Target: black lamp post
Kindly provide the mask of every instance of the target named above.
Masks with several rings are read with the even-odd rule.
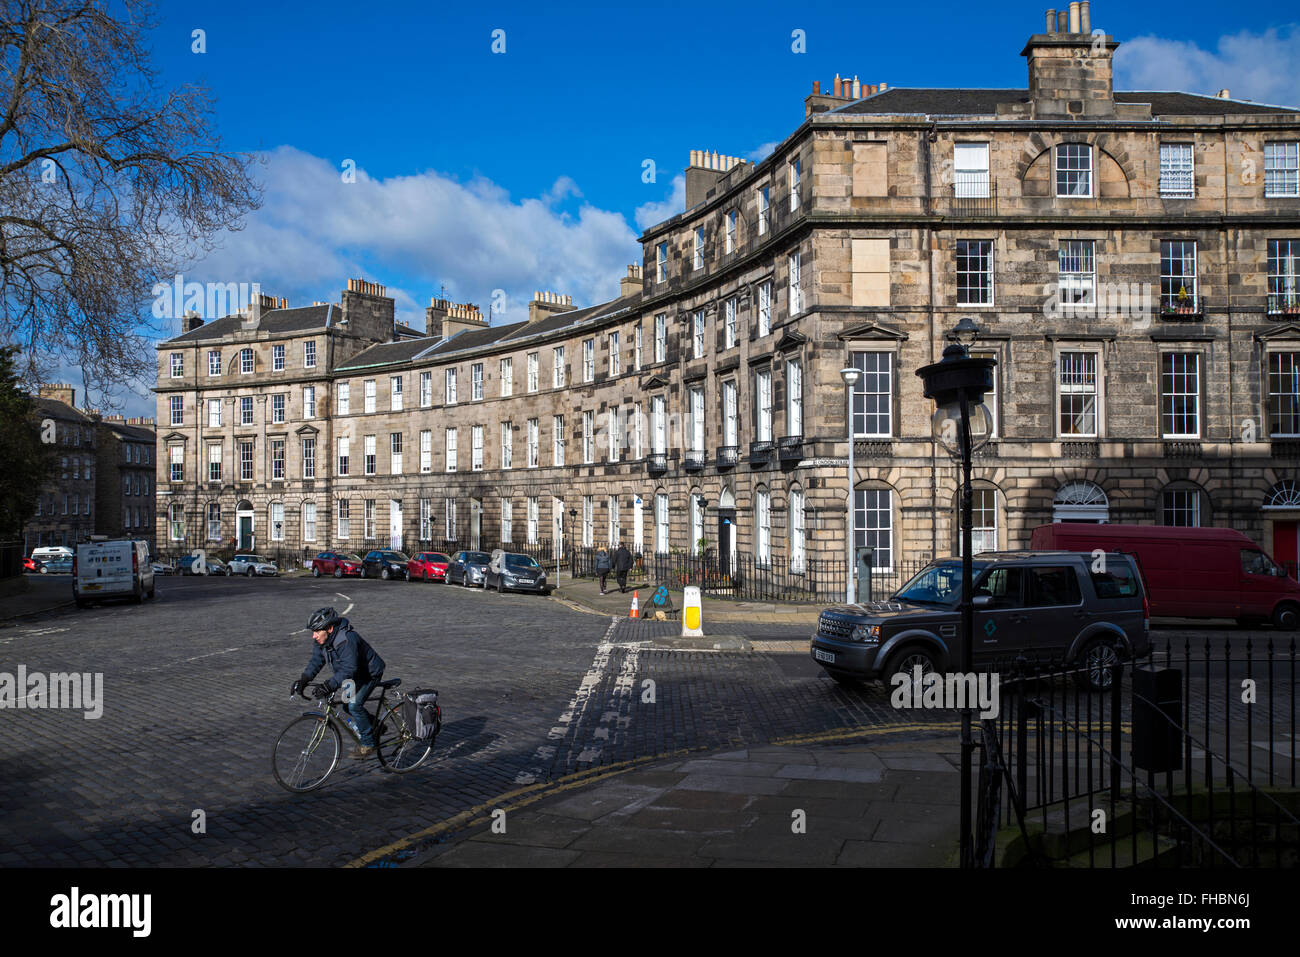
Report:
[[[962,559],[961,625],[961,670],[968,674],[973,671],[972,520],[971,460],[974,449],[988,440],[991,419],[982,398],[992,389],[995,360],[988,357],[972,358],[968,349],[980,331],[973,319],[964,317],[953,332],[954,343],[945,347],[942,361],[916,370],[924,384],[924,395],[935,400],[936,408],[932,421],[936,437],[960,461],[962,473],[960,512]],[[972,720],[972,710],[969,702],[962,710],[961,751],[961,819],[960,850],[961,867],[968,868],[975,864],[971,836]]]
[[[576,578],[576,545],[577,535],[576,518],[577,512],[576,508],[570,508],[569,513],[571,520],[570,543],[570,551],[571,559],[570,563],[571,579]]]

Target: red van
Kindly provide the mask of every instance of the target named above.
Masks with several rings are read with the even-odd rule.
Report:
[[[1246,535],[1233,529],[1204,527],[1176,527],[1078,523],[1054,523],[1033,529],[1030,545],[1032,550],[1115,551],[1136,555],[1147,587],[1152,617],[1232,618],[1244,625],[1270,619],[1280,629],[1295,630],[1300,623],[1300,583],[1290,577]]]

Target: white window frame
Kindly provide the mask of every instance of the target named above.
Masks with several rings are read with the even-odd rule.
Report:
[[[666,282],[667,276],[667,242],[661,242],[656,248],[656,283],[662,283]]]
[[[594,495],[583,495],[582,525],[582,546],[590,548],[594,543]]]
[[[762,186],[758,192],[758,235],[763,236],[770,230],[770,200],[771,186]]]
[[[990,239],[958,239],[954,246],[955,288],[955,302],[958,307],[993,307],[996,301],[995,252],[994,241]],[[963,285],[963,277],[978,277],[978,283],[969,281]],[[968,268],[972,261],[980,264],[983,268]],[[967,268],[963,269],[963,262],[967,263]]]
[[[272,481],[284,481],[286,477],[286,444],[284,439],[273,439],[270,441],[271,451]]]
[[[609,376],[614,377],[621,375],[620,334],[618,331],[610,332],[608,339],[609,357]]]
[[[513,468],[513,427],[510,421],[500,422],[501,450],[501,469],[506,470]]]
[[[336,414],[341,416],[350,414],[350,384],[346,382],[342,382],[337,385],[336,406]]]
[[[240,396],[240,413],[239,424],[242,426],[254,425],[254,404],[252,396]]]
[[[445,405],[453,405],[457,403],[457,368],[449,368],[445,370]]]
[[[595,357],[595,338],[589,338],[582,341],[582,359],[583,383],[589,383],[594,381]]]
[[[723,422],[724,428],[723,445],[729,447],[738,447],[740,430],[738,403],[738,388],[736,380],[727,380],[722,384],[723,398]]]
[[[350,538],[350,502],[346,499],[338,499],[336,502],[336,531],[338,539],[345,540]]]
[[[170,354],[170,378],[183,378],[184,374],[184,368],[183,353],[175,352]]]
[[[801,436],[803,432],[803,395],[802,366],[800,360],[787,360],[786,367],[786,431],[789,436]]]
[[[179,396],[171,396],[169,399],[170,423],[173,426],[183,425],[183,397]]]
[[[737,211],[733,209],[726,214],[726,224],[724,246],[724,254],[731,254],[735,252],[737,245]]]
[[[755,520],[756,542],[755,555],[757,566],[765,568],[771,565],[771,492],[764,489],[757,489],[755,495]]]
[[[313,341],[306,341],[304,344],[304,368],[315,368],[317,363],[316,360],[316,343]]]
[[[564,415],[553,415],[553,466],[564,466],[565,456]]]
[[[526,365],[527,377],[527,389],[528,393],[536,393],[539,389],[539,352],[532,352],[527,355]]]
[[[954,175],[953,194],[954,198],[964,199],[975,198],[979,199],[990,198],[990,188],[989,143],[985,142],[954,143]]]
[[[704,265],[704,257],[705,231],[703,226],[697,226],[694,231],[693,261],[692,262],[693,269],[698,270],[702,269]]]
[[[1056,384],[1057,396],[1055,414],[1055,427],[1058,437],[1064,439],[1094,439],[1100,436],[1102,417],[1102,358],[1100,350],[1086,347],[1073,347],[1059,350],[1056,359]],[[1078,412],[1071,412],[1072,421],[1087,413],[1087,398],[1091,396],[1092,431],[1069,432],[1062,428],[1066,412],[1066,396],[1083,397]]]
[[[1054,193],[1057,198],[1092,198],[1094,191],[1094,168],[1091,144],[1063,143],[1056,146],[1053,169],[1053,179]],[[1087,183],[1087,192],[1078,191],[1062,192],[1062,186],[1070,187],[1062,178],[1073,175],[1086,174],[1086,179],[1080,180]],[[1080,158],[1086,158],[1086,165],[1079,165]]]
[[[403,433],[399,431],[390,433],[390,475],[400,475],[403,471]]]
[[[789,210],[791,214],[795,213],[801,205],[801,198],[800,193],[802,180],[801,159],[797,157],[788,163],[788,186],[790,195]]]
[[[789,499],[790,548],[790,573],[795,574],[804,574],[806,566],[806,529],[805,498],[802,489],[797,486],[791,489]]]
[[[1159,409],[1161,437],[1166,440],[1197,439],[1201,438],[1203,373],[1202,353],[1169,351],[1160,353],[1159,382]],[[1189,418],[1196,428],[1189,430],[1178,430],[1169,426],[1186,425]],[[1185,407],[1181,412],[1176,409],[1180,399],[1184,404],[1190,402],[1190,412]]]
[[[566,387],[565,352],[565,346],[556,346],[553,351],[553,388],[558,389]]]
[[[689,390],[691,433],[690,451],[699,455],[703,455],[705,448],[705,389],[696,387]]]
[[[376,500],[372,499],[365,499],[363,502],[363,539],[368,541],[376,539],[376,531],[375,512]]]
[[[862,373],[852,390],[853,433],[856,438],[892,438],[894,419],[895,353],[885,350],[855,350],[850,353],[850,365]],[[875,411],[868,412],[868,399],[871,395],[877,398]],[[882,430],[878,426],[883,418],[886,428]],[[869,428],[869,423],[877,428]]]
[[[471,364],[471,401],[482,401],[484,397],[484,364],[481,362]]]
[[[304,386],[303,391],[303,418],[307,421],[316,417],[316,386]]]
[[[893,494],[889,489],[873,488],[869,489],[856,489],[854,495],[854,532],[855,546],[871,546],[875,548],[877,558],[872,571],[884,574],[893,573],[894,551]],[[886,522],[867,525],[868,516],[879,519],[883,516]],[[888,557],[887,562],[879,562],[882,549]]]
[[[1096,301],[1096,244],[1094,240],[1059,240],[1058,249],[1058,282],[1059,300],[1064,308],[1082,304],[1093,305]]]
[[[307,542],[315,542],[317,534],[316,525],[316,503],[312,501],[304,501],[301,506],[302,516],[302,541]]]
[[[253,374],[255,367],[254,349],[250,348],[245,348],[240,351],[239,357],[240,361],[240,374]]]
[[[513,544],[513,503],[511,499],[503,497],[501,503],[500,540],[502,544]]]
[[[659,491],[655,497],[655,532],[656,554],[668,554],[670,545],[669,504],[668,495]]]
[[[583,410],[582,415],[582,442],[583,464],[594,464],[594,420],[595,414],[593,410]]]
[[[482,471],[484,467],[484,426],[475,424],[471,429],[471,471]]]
[[[771,334],[772,328],[772,283],[770,279],[759,284],[758,291],[758,337],[764,337]]]
[[[539,437],[540,427],[538,418],[527,419],[527,468],[538,468],[540,459],[539,446],[540,442]]]
[[[512,357],[504,357],[499,360],[500,392],[500,397],[510,397],[513,393],[513,361]]]
[[[315,453],[316,441],[315,437],[307,436],[302,439],[301,447],[303,474],[303,479],[314,479],[316,470],[315,467]]]
[[[363,437],[363,474],[368,476],[377,475],[377,435],[370,434]]]
[[[756,431],[756,442],[769,442],[773,440],[772,380],[771,368],[759,370],[755,373]]]
[[[286,394],[280,393],[276,393],[271,395],[272,415],[271,420],[273,424],[283,424],[286,420],[286,414],[287,398]]]
[[[219,350],[210,350],[208,353],[208,377],[219,377],[222,371],[221,354]]]
[[[374,379],[367,379],[363,381],[363,405],[364,413],[371,414],[376,411],[377,387],[377,381]]]
[[[620,457],[620,441],[622,432],[620,427],[619,414],[620,410],[616,408],[609,408],[607,412],[608,450],[608,462],[613,463],[618,462]]]
[[[801,252],[797,250],[788,255],[788,291],[789,313],[793,317],[804,310],[803,299],[801,264]]]
[[[734,296],[726,300],[724,307],[724,348],[729,349],[735,347],[738,342],[738,302]]]
[[[1195,199],[1195,176],[1194,143],[1160,143],[1159,148],[1159,196],[1164,199]]]
[[[275,502],[270,504],[269,510],[270,540],[275,541],[285,541],[285,511],[283,502]]]
[[[404,406],[403,375],[390,376],[390,411],[402,411]]]
[[[458,442],[457,428],[451,427],[445,429],[445,472],[457,472]]]
[[[433,429],[420,430],[419,436],[420,448],[419,452],[420,458],[420,473],[425,474],[432,473],[432,441]]]
[[[1264,182],[1266,198],[1300,197],[1300,141],[1266,141],[1264,147],[1264,165],[1265,171]]]
[[[527,545],[538,545],[539,508],[537,496],[529,496],[526,502],[526,524]]]
[[[1268,352],[1265,369],[1266,406],[1265,411],[1269,438],[1300,438],[1300,347],[1293,350],[1278,349]],[[1291,429],[1275,428],[1278,423],[1290,422]]]
[[[208,428],[218,428],[222,427],[222,410],[223,404],[220,398],[208,399]]]
[[[655,316],[655,338],[654,347],[655,363],[665,362],[667,358],[667,313],[660,313]]]
[[[419,378],[419,404],[421,408],[426,408],[431,407],[433,402],[432,393],[432,371],[425,371],[420,373]]]
[[[273,358],[273,367],[272,371],[284,371],[285,367],[285,346],[282,344],[275,344],[272,346]]]
[[[350,437],[346,436],[340,436],[337,441],[337,451],[336,474],[339,476],[345,476],[349,475],[350,469]]]

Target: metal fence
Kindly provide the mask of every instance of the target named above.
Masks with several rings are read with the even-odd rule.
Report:
[[[1300,866],[1300,792],[1297,787],[1296,638],[1281,632],[1276,639],[1228,641],[1213,649],[1209,639],[1154,642],[1147,657],[1131,665],[1116,664],[1103,671],[1019,660],[1001,672],[999,715],[984,722],[976,840],[976,862],[992,865],[999,828],[1015,827],[1021,835],[1017,864],[1086,867],[1171,866],[1197,867]],[[1089,690],[1088,679],[1110,681],[1106,691]],[[1003,849],[1014,845],[1003,831]]]
[[[666,586],[671,590],[680,591],[688,585],[698,586],[705,594],[734,600],[803,603],[825,603],[844,602],[846,595],[846,559],[805,558],[792,562],[786,555],[774,551],[769,559],[758,559],[753,554],[740,553],[733,557],[719,556],[713,548],[700,555],[674,551],[666,554],[634,554],[630,581]],[[870,586],[863,593],[867,601],[887,597],[926,565],[923,561],[899,562],[889,571],[875,571],[870,577]],[[580,546],[570,551],[574,577],[596,578],[596,547]],[[612,565],[613,549],[609,553]]]
[[[310,567],[313,559],[322,552],[327,551],[355,554],[360,557],[377,548],[387,550],[388,546],[370,542],[368,547],[355,550],[329,547],[265,548],[248,551],[217,543],[208,543],[211,547],[198,546],[178,547],[174,542],[171,547],[157,550],[154,554],[154,559],[175,567],[181,562],[192,562],[195,549],[202,547],[206,555],[228,563],[237,554],[255,554],[274,564],[283,572]],[[553,569],[556,564],[551,542],[543,539],[536,544],[516,543],[496,543],[480,550],[490,553],[497,548],[531,556],[544,568]],[[450,554],[471,548],[470,544],[454,541],[420,542],[418,548],[398,549],[409,556],[425,551]]]

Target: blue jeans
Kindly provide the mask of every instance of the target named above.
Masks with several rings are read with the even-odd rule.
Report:
[[[382,679],[382,675],[373,678],[368,683],[358,686],[354,699],[349,705],[348,709],[355,722],[361,745],[365,747],[375,747],[375,742],[372,722],[368,712],[364,706],[366,700]]]

